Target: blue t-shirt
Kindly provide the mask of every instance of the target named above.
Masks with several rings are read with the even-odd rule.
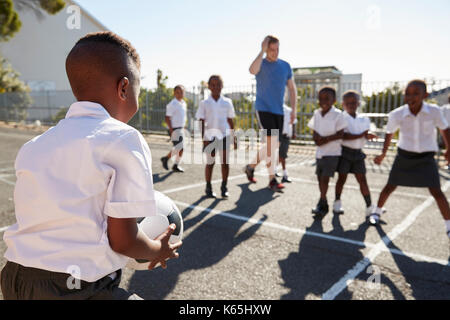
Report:
[[[263,59],[259,73],[256,76],[257,85],[255,107],[256,110],[266,112],[282,115],[284,114],[283,107],[284,102],[285,88],[288,80],[292,78],[292,70],[288,62],[279,59],[274,62],[270,62],[266,59]]]

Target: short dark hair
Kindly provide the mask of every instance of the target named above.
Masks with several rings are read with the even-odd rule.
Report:
[[[79,45],[94,43],[102,43],[114,45],[124,51],[133,61],[139,69],[141,64],[139,55],[136,50],[129,41],[110,31],[103,31],[90,33],[79,39],[75,45],[76,48]]]
[[[174,92],[178,89],[184,91],[185,89],[186,88],[182,85],[178,85],[174,87]]]
[[[360,96],[359,92],[358,92],[355,90],[350,90],[346,91],[343,95],[343,100],[347,99],[348,98],[353,97],[359,101],[360,100]]]
[[[328,93],[332,95],[335,100],[337,96],[336,89],[330,86],[325,86],[323,87],[319,90],[318,95],[320,95],[322,93]]]
[[[221,76],[219,75],[211,75],[208,81],[208,85],[210,84],[212,80],[216,79],[220,81],[223,87],[223,80]]]
[[[268,36],[269,40],[268,45],[275,44],[273,43],[278,43],[280,42],[279,39],[274,36],[270,35]]]
[[[413,79],[415,80],[411,80],[407,85],[407,89],[410,86],[417,86],[423,89],[424,92],[427,93],[427,85],[425,81],[420,79]]]

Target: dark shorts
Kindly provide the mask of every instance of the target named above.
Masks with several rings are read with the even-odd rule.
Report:
[[[280,158],[287,159],[288,157],[288,152],[290,143],[290,139],[289,137],[285,135],[281,135],[280,137],[279,156]]]
[[[173,144],[173,146],[180,150],[183,149],[184,145],[183,146],[184,137],[183,128],[174,128],[171,136],[171,140]]]
[[[339,156],[328,156],[320,159],[316,159],[316,175],[320,177],[334,177],[334,175],[337,170],[339,163]]]
[[[221,157],[225,152],[226,158],[227,159],[221,159],[221,163],[229,163],[229,152],[227,152],[231,149],[231,145],[232,139],[228,136],[224,137],[226,138],[220,139],[214,138],[212,141],[208,141],[206,145],[203,146],[203,152],[206,154],[207,158],[207,164],[213,164],[215,160],[216,152],[217,151],[219,152]]]
[[[130,295],[124,290],[118,288],[121,278],[121,270],[116,271],[117,277],[113,280],[110,276],[106,276],[95,282],[79,281],[79,287],[70,274],[53,272],[34,268],[26,267],[16,263],[8,261],[1,272],[1,291],[5,300],[116,300],[127,299]]]
[[[441,187],[438,169],[436,162],[434,158],[435,154],[434,152],[416,153],[403,150],[398,147],[398,153],[396,157],[389,176],[388,184],[399,186],[416,187],[439,188]]]
[[[282,115],[275,114],[268,112],[258,111],[256,112],[259,125],[261,130],[267,130],[266,136],[270,136],[281,136],[281,135],[283,128],[284,116]]]
[[[366,170],[365,161],[366,156],[361,149],[354,149],[342,146],[342,154],[339,160],[339,163],[337,171],[341,174],[346,174],[350,173],[357,174],[366,174]]]

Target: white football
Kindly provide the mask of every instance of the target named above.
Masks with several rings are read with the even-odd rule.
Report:
[[[183,230],[183,220],[180,211],[171,199],[158,191],[155,191],[156,214],[152,216],[146,217],[138,223],[138,227],[151,239],[154,239],[166,231],[170,224],[175,224],[176,228],[169,239],[169,243],[176,243],[182,240]],[[127,267],[137,270],[147,270],[151,261],[134,259],[130,258]],[[156,266],[160,266],[159,262]]]

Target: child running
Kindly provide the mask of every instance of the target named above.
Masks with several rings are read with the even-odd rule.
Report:
[[[379,165],[383,162],[391,142],[394,133],[400,131],[397,154],[386,185],[379,196],[378,204],[370,215],[369,223],[373,225],[378,224],[382,212],[382,208],[390,196],[398,186],[427,188],[434,198],[445,221],[448,236],[450,239],[450,208],[446,197],[441,188],[440,179],[436,162],[434,157],[438,149],[436,131],[436,127],[440,129],[446,146],[445,159],[449,160],[449,146],[450,132],[448,124],[444,117],[441,109],[437,106],[429,104],[424,101],[428,96],[426,83],[421,80],[413,80],[407,84],[405,92],[405,104],[390,113],[386,131],[385,141],[382,153],[375,158],[374,162]]]
[[[185,90],[183,86],[179,85],[174,88],[174,98],[166,107],[166,114],[165,121],[168,126],[171,139],[173,146],[172,150],[165,156],[160,159],[165,170],[168,170],[168,161],[174,156],[176,156],[172,170],[176,172],[184,172],[184,169],[179,165],[181,161],[183,154],[184,129],[186,121],[186,111],[187,107],[184,99]]]

